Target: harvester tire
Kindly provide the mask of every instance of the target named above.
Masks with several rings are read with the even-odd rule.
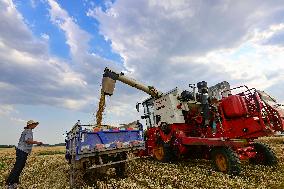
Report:
[[[227,147],[217,147],[213,149],[211,154],[212,156],[213,164],[216,169],[217,170],[230,175],[239,175],[240,171],[241,171],[240,166],[240,161],[237,155],[231,148]]]
[[[162,162],[166,163],[171,161],[173,158],[173,154],[171,149],[170,144],[165,143],[163,142],[159,142],[153,150],[154,158],[159,161]]]
[[[253,142],[253,146],[256,152],[256,153],[255,157],[250,159],[250,162],[253,164],[257,164],[270,166],[277,165],[277,158],[275,154],[271,148],[266,144],[258,142],[255,142],[254,144]]]

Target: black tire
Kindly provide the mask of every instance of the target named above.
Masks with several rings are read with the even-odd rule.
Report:
[[[216,169],[217,170],[224,173],[232,175],[239,175],[241,170],[240,165],[240,161],[237,155],[231,148],[227,147],[217,147],[213,149],[211,153],[213,162],[213,165]]]
[[[87,178],[89,178],[88,175],[89,175],[86,168],[87,165],[86,164],[83,160],[75,160],[75,157],[73,157],[71,158],[70,171],[70,188],[74,189],[78,189],[81,188],[86,185],[88,181]]]
[[[121,178],[125,178],[127,177],[127,173],[126,168],[127,164],[126,162],[122,162],[116,165],[115,166],[115,172],[117,177]],[[127,154],[125,153],[121,153],[117,156],[116,161],[120,161],[127,160]]]
[[[250,162],[253,164],[257,164],[271,166],[277,165],[278,161],[276,156],[272,149],[266,144],[258,142],[253,143],[253,145],[256,152],[256,156],[255,157],[250,159]]]
[[[84,181],[84,174],[85,174],[83,170],[81,169],[77,169],[72,167],[70,170],[70,188],[75,189],[77,189],[82,188],[85,182]]]
[[[126,164],[124,161],[123,163],[119,163],[115,168],[115,172],[117,177],[122,178],[126,178],[127,177],[126,170]]]
[[[156,148],[154,149],[153,150],[154,158],[159,161],[162,162],[166,163],[172,161],[174,158],[174,153],[171,148],[170,144],[166,143],[162,142],[164,141],[160,141],[156,144]]]

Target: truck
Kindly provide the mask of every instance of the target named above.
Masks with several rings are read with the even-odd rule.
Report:
[[[143,131],[135,129],[109,128],[106,126],[97,127],[97,125],[82,125],[79,120],[66,135],[65,144],[66,142],[66,152],[65,157],[70,166],[70,188],[78,188],[95,177],[96,176],[104,174],[109,168],[114,168],[117,176],[123,178],[127,176],[126,170],[127,168],[127,162],[139,158],[134,156],[133,154],[137,153],[145,148],[143,137]]]

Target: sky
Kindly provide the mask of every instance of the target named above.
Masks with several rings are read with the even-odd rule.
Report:
[[[246,1],[220,0],[211,1],[207,0],[170,0],[166,1],[154,0],[57,0],[0,0],[0,144],[16,144],[22,131],[28,120],[32,119],[40,122],[39,126],[34,130],[34,139],[51,144],[64,142],[64,133],[69,130],[79,120],[83,123],[89,124],[94,122],[94,113],[97,108],[103,71],[105,67],[109,67],[119,72],[123,72],[129,76],[143,83],[154,86],[161,91],[165,92],[177,87],[188,90],[188,84],[206,80],[210,86],[225,80],[233,87],[245,85],[267,91],[279,101],[284,104],[284,0],[263,1],[259,0]],[[148,97],[146,94],[117,82],[114,95],[107,99],[103,122],[107,124],[118,125],[122,123],[128,123],[139,119],[141,115],[135,109],[135,104]]]

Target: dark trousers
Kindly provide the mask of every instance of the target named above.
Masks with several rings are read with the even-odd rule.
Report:
[[[10,173],[9,177],[7,179],[6,184],[9,185],[16,183],[19,183],[19,178],[22,171],[25,165],[27,159],[28,153],[25,152],[21,150],[17,149],[16,150],[16,161],[12,170]]]

